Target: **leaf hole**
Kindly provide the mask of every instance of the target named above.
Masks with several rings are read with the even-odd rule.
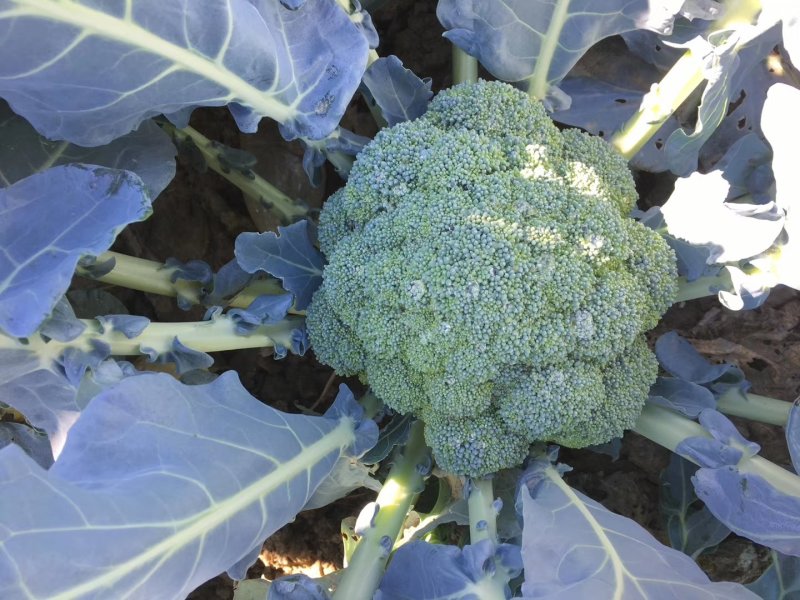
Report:
[[[663,140],[659,138],[655,142],[655,147],[659,150],[661,150],[662,149],[664,145]]]
[[[625,104],[628,102],[623,98],[618,98],[614,100],[616,101],[615,102],[619,104]]]
[[[728,105],[727,115],[729,115],[739,107],[744,101],[747,95],[745,91],[741,89],[739,96],[733,101]]]

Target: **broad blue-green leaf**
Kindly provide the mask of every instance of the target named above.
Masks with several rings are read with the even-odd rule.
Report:
[[[772,563],[757,580],[746,587],[764,599],[775,600],[796,600],[800,595],[800,559],[796,557],[783,555],[773,551],[771,553]]]
[[[646,28],[666,32],[671,30],[673,17],[682,3],[638,0],[542,0],[535,2],[528,0],[439,0],[436,14],[446,30],[445,37],[469,54],[476,57],[495,77],[507,81],[519,81],[530,79],[533,92],[540,100],[548,96],[556,109],[568,108],[569,100],[553,90],[588,49],[603,38],[640,28]]]
[[[660,365],[676,378],[699,384],[706,384],[718,379],[734,366],[727,364],[713,364],[700,355],[690,342],[674,331],[669,331],[658,338],[655,345],[655,352]]]
[[[256,400],[245,391],[231,371],[205,386],[185,386],[166,374],[147,374],[127,379],[96,397],[75,424],[62,454],[50,470],[46,472],[15,446],[0,450],[0,598],[182,598],[202,582],[244,559],[277,529],[294,518],[344,450],[358,441],[357,419],[340,413],[333,418],[283,414]]]
[[[558,122],[583,129],[595,135],[608,139],[630,119],[639,109],[644,93],[621,81],[611,83],[587,77],[567,77],[560,85],[561,90],[570,97],[571,101],[569,108],[555,112],[552,116]],[[652,172],[660,172],[668,170],[663,148],[665,140],[680,126],[675,115],[671,115],[645,145],[630,161],[631,167]],[[661,75],[654,68],[653,81],[660,79]]]
[[[525,580],[521,589],[523,597],[580,600],[594,600],[598,598],[617,598],[621,600],[647,600],[653,598],[679,598],[683,600],[756,600],[756,596],[738,584],[712,582],[687,555],[662,545],[648,532],[634,521],[615,514],[568,486],[561,478],[560,469],[546,459],[538,459],[524,475],[518,497],[518,509],[523,519],[522,555],[525,568]]]
[[[235,245],[235,256],[241,268],[250,273],[266,272],[282,280],[283,288],[295,295],[295,307],[300,310],[304,310],[310,302],[313,294],[322,282],[323,257],[312,243],[312,235],[308,221],[304,220],[285,227],[278,227],[278,235],[272,232],[258,233],[242,233],[237,237]]]
[[[122,379],[126,374],[114,361],[100,362],[107,357],[107,350],[99,346],[94,349],[90,346],[80,351],[74,348],[69,358],[65,359],[64,346],[53,343],[49,345],[33,340],[34,343],[24,344],[0,334],[0,401],[14,408],[23,414],[31,424],[48,434],[53,456],[58,457],[66,441],[68,432],[92,397],[102,389]],[[95,365],[95,369],[84,378],[84,372],[89,364]],[[68,376],[67,366],[72,373],[72,377]]]
[[[715,247],[708,261],[719,263],[737,261],[755,256],[766,250],[774,243],[784,227],[784,213],[773,203],[760,205],[725,202],[730,187],[719,170],[708,174],[694,173],[686,178],[678,179],[673,193],[661,209],[669,234],[695,245],[709,245]]]
[[[421,541],[413,541],[401,546],[394,555],[373,600],[449,600],[459,598],[483,598],[491,587],[490,580],[507,582],[518,574],[521,567],[518,547],[505,544],[497,546],[488,539],[480,542],[462,547],[429,543]]]
[[[396,446],[404,444],[407,440],[411,424],[414,419],[410,413],[403,415],[396,413],[392,417],[388,424],[382,429],[377,443],[369,452],[362,457],[362,461],[367,464],[375,464],[380,462],[386,458]]]
[[[372,477],[370,469],[361,461],[351,457],[345,456],[339,459],[329,475],[325,478],[304,507],[303,510],[310,510],[323,507],[343,497],[356,489],[365,488],[378,493],[381,489],[381,483]]]
[[[716,408],[716,401],[713,393],[706,388],[690,381],[669,377],[658,377],[648,393],[648,402],[675,411],[692,418],[697,417],[702,410]]]
[[[0,64],[0,95],[49,139],[63,139],[85,146],[102,145],[137,128],[144,119],[164,113],[180,125],[186,124],[193,107],[229,105],[241,131],[254,132],[264,115],[280,122],[285,137],[322,138],[335,128],[364,72],[368,49],[364,36],[334,0],[310,0],[293,12],[274,0],[140,0],[101,2],[87,0],[0,0],[0,55],[13,58]]]
[[[152,121],[144,121],[138,129],[106,145],[94,148],[87,148],[64,142],[51,141],[39,135],[27,121],[14,113],[5,102],[0,101],[0,138],[3,142],[0,146],[0,187],[5,187],[33,174],[55,166],[73,163],[81,163],[131,171],[141,177],[151,199],[155,199],[173,178],[175,173],[175,149],[168,135]]]
[[[749,461],[759,450],[758,445],[745,439],[727,417],[713,409],[700,413],[699,422],[712,437],[699,436],[686,438],[677,445],[675,452],[700,465],[692,480],[696,493],[716,518],[737,534],[790,555],[800,556],[800,496],[797,492],[800,487],[800,479],[791,472],[775,466],[769,470],[761,469],[756,471]]]
[[[364,74],[363,81],[371,97],[381,110],[382,114],[389,126],[405,121],[410,121],[420,116],[427,110],[428,102],[433,95],[430,78],[423,80],[418,77],[411,71],[405,68],[400,60],[395,55],[384,58],[380,58],[371,64]]]
[[[735,533],[789,555],[800,556],[800,497],[784,492],[761,476],[743,471],[734,466],[723,466],[718,468],[699,468],[692,481],[697,494],[715,516]]]
[[[666,529],[671,546],[695,558],[705,550],[716,546],[730,535],[730,530],[715,517],[706,507],[702,506],[692,486],[691,478],[698,468],[694,464],[676,454],[671,454],[669,466],[661,473],[660,504],[661,514],[665,521]]]
[[[777,80],[777,76],[769,72],[764,63],[780,39],[778,27],[762,14],[755,26],[739,25],[731,30],[713,32],[704,40],[698,37],[685,44],[698,56],[702,56],[702,69],[706,80],[692,133],[680,129],[671,134],[665,145],[665,151],[670,170],[685,177],[698,168],[698,156],[702,153],[704,171],[708,170],[728,149],[735,140],[751,131],[760,132],[758,122],[767,88]]]
[[[66,291],[79,259],[85,255],[98,255],[110,247],[117,233],[129,223],[142,220],[150,214],[150,200],[139,177],[130,172],[83,165],[59,166],[30,176],[0,191],[0,238],[4,252],[0,256],[0,328],[12,336],[25,337],[34,333]]]
[[[800,405],[796,400],[790,411],[785,433],[788,447],[795,472],[800,473]]]
[[[21,448],[42,467],[46,469],[52,465],[53,461],[53,455],[49,440],[47,436],[38,432],[28,425],[15,422],[0,422],[0,449],[11,444],[15,444]]]

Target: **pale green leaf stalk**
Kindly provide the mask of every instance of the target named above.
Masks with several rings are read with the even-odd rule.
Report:
[[[344,572],[333,596],[333,600],[371,599],[381,580],[392,549],[412,504],[424,486],[425,469],[420,468],[430,462],[429,450],[424,442],[423,423],[417,420],[411,427],[407,444],[398,456],[376,500],[364,509],[377,511],[356,548],[350,563]]]
[[[476,58],[468,54],[457,46],[452,45],[452,57],[453,79],[454,84],[463,83],[476,83],[478,79],[478,63]]]
[[[159,125],[174,139],[177,145],[191,144],[199,150],[207,166],[240,189],[245,196],[255,201],[267,210],[280,218],[281,222],[288,224],[306,217],[308,213],[308,208],[282,192],[273,185],[255,173],[251,169],[239,170],[224,164],[220,159],[221,149],[217,143],[207,138],[191,127],[180,129],[165,121],[160,121]]]
[[[90,352],[94,349],[94,343],[101,342],[108,345],[112,356],[140,355],[143,348],[153,349],[160,354],[172,350],[173,342],[176,338],[188,348],[202,352],[212,352],[248,348],[272,347],[278,345],[291,348],[293,331],[302,325],[302,317],[290,317],[278,323],[259,327],[247,336],[236,332],[236,323],[225,314],[209,321],[174,323],[150,323],[138,337],[128,339],[124,333],[102,325],[96,320],[81,320],[87,328],[75,339],[66,343],[55,340],[44,341],[38,336],[29,337],[24,344],[17,339],[0,334],[0,349],[23,349],[56,359],[69,347]]]
[[[625,158],[630,159],[646,144],[665,122],[705,79],[703,72],[703,59],[690,49],[674,65],[661,81],[652,86],[650,92],[645,95],[639,110],[611,139],[611,143]],[[761,0],[733,0],[725,4],[725,14],[712,26],[711,31],[722,31],[750,25],[761,11]]]
[[[498,542],[496,518],[497,514],[494,503],[493,487],[491,478],[471,479],[468,499],[470,538],[470,543],[474,544],[489,539],[495,546]],[[493,576],[481,582],[481,600],[505,600],[505,583],[502,578],[505,571],[501,568],[497,568]]]
[[[104,283],[169,297],[178,297],[192,304],[201,304],[201,286],[199,282],[179,279],[173,282],[172,277],[176,269],[157,262],[108,251],[97,257],[97,263],[103,263],[114,259],[114,266],[110,272],[95,278],[87,269],[78,267],[77,274]],[[276,295],[285,293],[279,282],[274,278],[256,280],[235,296],[227,305],[232,308],[247,308],[254,299],[261,295]],[[304,314],[304,311],[293,310],[289,311],[294,314]]]
[[[647,405],[642,412],[633,430],[637,433],[674,452],[679,443],[688,438],[695,437],[702,437],[711,438],[710,434],[699,424],[672,411],[657,406]],[[757,475],[767,480],[778,490],[793,497],[800,497],[800,477],[757,455],[750,456],[743,452],[743,456],[736,468],[741,472],[747,474]]]

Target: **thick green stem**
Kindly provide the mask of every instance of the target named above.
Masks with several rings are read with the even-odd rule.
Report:
[[[497,513],[491,478],[470,480],[468,487],[469,491],[468,502],[470,537],[470,543],[475,544],[487,540],[496,545],[498,541],[497,528]],[[505,600],[506,579],[503,578],[508,572],[502,568],[497,568],[492,576],[480,582],[477,597],[488,600]]]
[[[611,139],[611,143],[625,158],[630,159],[647,143],[663,124],[694,91],[704,80],[703,58],[688,49],[658,84],[654,84],[644,97],[639,110]],[[753,22],[761,10],[761,2],[757,0],[732,0],[724,5],[725,14],[713,24],[711,31],[720,31],[748,26]]]
[[[557,0],[554,6],[552,16],[543,40],[533,73],[529,81],[528,93],[531,99],[542,101],[546,98],[550,83],[548,79],[549,69],[560,40],[561,32],[569,15],[570,0]]]
[[[452,47],[452,58],[453,80],[455,84],[462,83],[475,83],[478,79],[478,64],[476,58],[468,54],[458,47],[454,45]]]
[[[793,403],[750,393],[742,394],[738,389],[732,388],[720,396],[717,400],[717,409],[726,414],[775,425],[786,426]]]
[[[376,513],[372,518],[372,522],[357,545],[350,563],[345,570],[333,596],[334,600],[367,600],[373,597],[382,577],[392,549],[408,513],[417,496],[423,488],[425,471],[420,465],[426,465],[429,460],[429,452],[424,440],[422,421],[416,421],[411,427],[408,441],[402,452],[397,458],[375,502]],[[366,510],[373,509],[369,505]]]
[[[292,333],[303,323],[300,317],[291,317],[273,325],[261,326],[246,336],[236,333],[236,323],[225,314],[210,321],[170,323],[151,323],[137,336],[130,339],[121,332],[101,325],[97,320],[82,320],[86,327],[79,337],[69,342],[50,341],[46,342],[38,336],[31,337],[24,344],[16,339],[0,335],[0,348],[33,350],[42,355],[57,359],[67,347],[88,351],[93,350],[93,342],[101,342],[108,345],[111,355],[120,356],[141,354],[143,348],[152,349],[160,354],[171,351],[176,337],[185,347],[202,352],[211,352],[250,348],[270,347],[278,345],[292,347]]]
[[[496,512],[493,505],[494,501],[492,479],[474,479],[470,481],[468,501],[470,532],[470,542],[474,544],[485,539],[491,540],[493,544],[497,542]]]
[[[611,138],[611,143],[624,158],[630,159],[638,153],[668,119],[704,80],[702,57],[689,50],[681,57],[659,83],[654,84],[643,98],[639,111]]]
[[[633,430],[637,433],[674,452],[678,444],[686,438],[695,437],[711,437],[709,433],[701,426],[693,421],[669,410],[657,406],[647,405],[642,412]],[[770,482],[773,486],[781,491],[794,497],[800,497],[800,477],[759,456],[748,457],[744,455],[737,467],[741,473],[758,475]]]
[[[307,216],[308,210],[306,206],[294,200],[267,181],[256,174],[250,168],[238,169],[224,162],[224,147],[217,143],[207,138],[190,126],[179,130],[167,121],[158,122],[165,131],[169,133],[179,147],[184,144],[193,144],[202,154],[206,164],[210,168],[240,189],[242,193],[260,203],[264,208],[278,216],[285,223],[291,223]]]
[[[116,262],[114,268],[108,273],[99,277],[93,277],[90,272],[79,267],[76,274],[101,282],[150,293],[172,297],[179,297],[193,304],[200,304],[201,284],[195,281],[178,280],[172,283],[171,279],[175,269],[158,262],[137,258],[114,252],[106,252],[97,257],[97,262],[102,263],[112,259]],[[254,299],[261,295],[274,295],[286,293],[276,279],[262,279],[253,282],[231,299],[227,306],[235,308],[247,308]],[[291,310],[292,314],[304,314],[304,312]]]

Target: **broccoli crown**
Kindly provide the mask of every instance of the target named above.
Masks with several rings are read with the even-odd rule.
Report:
[[[625,161],[604,141],[574,130],[558,131],[540,105],[505,83],[461,84],[437,95],[423,117],[385,129],[359,154],[346,186],[328,198],[320,217],[319,240],[328,259],[323,282],[309,309],[307,325],[318,358],[343,374],[359,374],[390,408],[415,414],[426,422],[426,438],[443,470],[476,477],[521,463],[532,441],[544,440],[576,448],[606,442],[634,424],[658,369],[643,336],[671,305],[676,291],[675,255],[659,235],[628,217],[637,200],[634,184]]]

